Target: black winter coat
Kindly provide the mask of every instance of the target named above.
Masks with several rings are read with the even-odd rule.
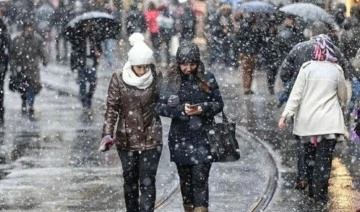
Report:
[[[209,72],[204,72],[204,79],[210,83],[211,89],[210,93],[206,93],[200,90],[198,84],[198,80],[193,74],[189,75],[184,75],[178,67],[174,67],[180,76],[179,89],[177,83],[174,83],[174,76],[170,74],[164,79],[164,83],[160,93],[160,99],[156,106],[156,110],[159,115],[172,118],[172,120],[169,135],[169,147],[172,161],[178,164],[192,165],[202,163],[211,163],[210,148],[209,143],[207,139],[206,132],[207,127],[213,123],[215,115],[222,111],[224,105],[217,82],[213,74]],[[202,114],[194,116],[186,116],[184,109],[184,103],[195,104],[200,104],[203,110]],[[167,104],[171,95],[177,96],[179,101],[177,106]]]
[[[71,43],[71,58],[70,62],[71,68],[72,70],[82,68],[86,66],[87,60],[90,60],[92,64],[92,67],[96,67],[98,64],[98,60],[95,54],[95,51],[99,51],[101,53],[102,51],[101,44],[95,37],[95,36],[80,34],[70,41]],[[90,45],[91,46],[87,47],[87,37],[89,37]],[[87,52],[87,48],[89,48],[89,52]]]

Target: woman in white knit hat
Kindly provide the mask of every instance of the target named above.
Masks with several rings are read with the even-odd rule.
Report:
[[[129,39],[132,47],[128,53],[128,60],[122,70],[113,73],[109,86],[106,104],[105,120],[103,127],[102,138],[100,146],[100,151],[106,151],[115,143],[122,165],[124,182],[124,192],[126,207],[128,212],[133,211],[154,211],[154,207],[156,195],[155,178],[162,149],[162,127],[160,117],[154,113],[154,105],[158,98],[158,88],[161,82],[162,77],[161,73],[156,72],[154,64],[153,51],[148,47],[144,41],[144,37],[139,33],[133,33]]]

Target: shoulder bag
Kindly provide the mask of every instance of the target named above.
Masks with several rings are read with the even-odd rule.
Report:
[[[222,110],[222,123],[215,123],[209,127],[206,131],[208,140],[209,140],[211,153],[214,162],[229,162],[236,161],[240,159],[240,154],[239,145],[236,138],[235,134],[236,124],[232,122],[229,122],[226,116]]]

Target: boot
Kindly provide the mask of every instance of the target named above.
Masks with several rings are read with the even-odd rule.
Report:
[[[192,205],[183,205],[184,209],[184,212],[194,212],[194,206]]]
[[[1,127],[4,126],[4,108],[0,109],[0,125]]]
[[[193,211],[194,212],[208,212],[208,208],[203,206],[199,206],[201,207],[195,207]]]
[[[34,114],[35,113],[33,108],[30,108],[29,111],[29,115],[28,113],[30,121],[36,121]]]
[[[26,115],[27,113],[27,106],[25,101],[22,101],[21,111],[22,115]]]

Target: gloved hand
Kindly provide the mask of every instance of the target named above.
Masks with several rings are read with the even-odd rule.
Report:
[[[99,147],[99,151],[104,152],[109,150],[111,146],[115,143],[114,139],[109,135],[105,135],[102,139]]]
[[[180,103],[179,96],[177,95],[171,95],[168,100],[167,104],[172,107],[175,107],[179,105]]]

